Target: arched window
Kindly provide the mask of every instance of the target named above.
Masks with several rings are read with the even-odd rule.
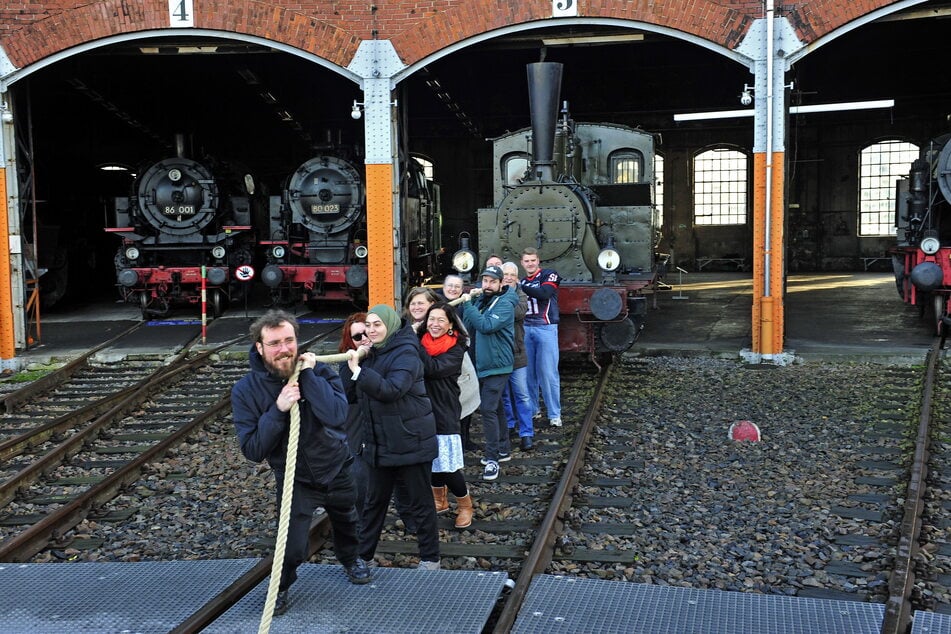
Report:
[[[529,167],[529,155],[526,153],[512,153],[503,157],[501,167],[502,181],[504,185],[517,185],[525,175]]]
[[[658,227],[663,226],[664,212],[664,157],[660,154],[655,154],[654,161],[655,193],[654,204],[657,211],[657,219]]]
[[[434,163],[428,159],[418,155],[414,155],[413,158],[421,165],[423,169],[424,177],[429,181],[434,181]]]
[[[875,142],[860,151],[859,198],[859,236],[875,236],[896,235],[895,221],[896,217],[896,179],[908,175],[912,161],[919,157],[919,149],[917,145],[896,139]]]
[[[615,184],[632,184],[641,182],[642,176],[644,172],[643,165],[643,154],[637,150],[627,149],[612,152],[609,158],[610,172],[611,182]]]
[[[713,148],[697,154],[694,158],[694,225],[738,225],[747,223],[748,158],[745,153],[732,148]]]

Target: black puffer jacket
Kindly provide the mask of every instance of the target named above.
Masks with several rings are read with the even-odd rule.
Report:
[[[298,380],[302,397],[300,401],[301,422],[295,480],[324,486],[335,478],[350,455],[346,442],[344,427],[348,407],[341,379],[330,367],[318,362],[313,370],[307,369],[301,372]],[[249,460],[260,462],[266,459],[275,472],[283,473],[285,467],[291,412],[281,412],[276,405],[276,399],[285,384],[284,380],[268,372],[256,348],[252,346],[250,354],[251,371],[233,386],[231,397],[234,423],[242,452]]]
[[[370,465],[384,467],[399,466],[432,461],[437,456],[438,450],[432,406],[425,389],[422,363],[419,357],[419,342],[413,329],[404,320],[401,329],[391,337],[383,349],[371,348],[368,356],[360,364],[361,369],[356,381],[351,380],[345,387],[349,396],[355,395],[364,421],[363,458]]]
[[[459,378],[464,355],[466,354],[466,348],[458,339],[448,351],[433,357],[420,345],[420,358],[423,362],[426,389],[431,402],[436,423],[437,434],[442,435],[459,434],[461,413]]]

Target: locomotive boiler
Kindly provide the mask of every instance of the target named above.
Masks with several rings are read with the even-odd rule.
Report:
[[[951,135],[944,135],[933,140],[923,147],[919,158],[913,161],[908,177],[897,181],[896,244],[891,250],[898,291],[905,303],[919,307],[922,314],[931,313],[936,334],[946,336],[951,322],[951,203]]]
[[[252,234],[254,181],[249,174],[230,174],[230,168],[220,164],[218,172],[229,172],[229,179],[217,174],[208,164],[185,158],[182,141],[178,138],[176,156],[153,163],[139,172],[134,180],[130,196],[115,198],[115,226],[105,229],[121,238],[122,243],[115,257],[117,284],[121,297],[126,301],[140,306],[144,318],[165,315],[175,305],[198,305],[202,300],[204,287],[209,314],[219,317],[230,301],[246,292],[246,285],[236,280],[234,272],[237,267],[252,263],[254,239]]]
[[[611,123],[577,123],[570,118],[566,102],[558,114],[562,64],[538,63],[527,65],[532,126],[493,139],[494,207],[478,209],[478,245],[480,262],[495,252],[505,260],[519,261],[523,248],[536,247],[542,267],[556,270],[562,278],[558,298],[560,312],[559,337],[561,350],[593,354],[625,351],[634,343],[644,324],[648,308],[647,295],[657,280],[655,246],[659,239],[657,213],[653,203],[654,181],[654,136],[638,129]],[[471,271],[474,259],[459,251],[453,259],[458,271]]]
[[[324,154],[305,161],[286,181],[281,196],[270,197],[268,239],[261,241],[265,262],[260,280],[270,289],[272,302],[279,305],[306,303],[313,308],[325,301],[348,301],[364,307],[368,300],[368,259],[376,256],[369,252],[367,245],[365,190],[363,171],[341,156]],[[404,267],[401,278],[410,286],[419,285],[432,274],[440,239],[438,199],[436,186],[428,182],[419,163],[411,158],[401,163],[399,210],[400,245]]]

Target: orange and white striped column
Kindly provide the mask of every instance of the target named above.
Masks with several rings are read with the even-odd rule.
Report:
[[[758,359],[772,360],[783,353],[785,329],[784,316],[784,291],[785,251],[784,234],[785,212],[785,126],[787,107],[785,95],[785,60],[776,56],[776,52],[773,8],[773,0],[767,0],[765,13],[762,55],[755,65],[753,212],[753,263],[752,352]]]
[[[389,40],[364,40],[361,44],[348,69],[361,77],[364,94],[363,108],[366,155],[366,192],[369,305],[384,304],[400,308],[402,300],[401,270],[402,266],[398,223],[399,191],[398,175],[394,167],[398,154],[397,150],[396,103],[392,98],[392,77],[405,67]]]

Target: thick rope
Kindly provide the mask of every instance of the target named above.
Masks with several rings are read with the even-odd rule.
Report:
[[[300,426],[300,413],[299,402],[293,402],[291,410],[288,445],[286,457],[282,499],[279,514],[279,523],[267,595],[259,627],[258,634],[268,634],[272,620],[281,578],[289,524],[295,477]],[[338,354],[317,356],[317,361],[325,363],[347,361],[348,353]],[[297,381],[301,368],[300,360],[288,383]],[[357,350],[358,358],[366,356],[366,349]]]
[[[282,489],[283,493],[279,515],[279,523],[267,595],[259,627],[258,634],[268,634],[273,616],[273,612],[278,593],[283,566],[294,487],[300,426],[300,413],[299,402],[293,402],[290,412],[290,420],[289,435],[285,470]],[[301,363],[299,362],[288,382],[296,382],[301,369]]]

